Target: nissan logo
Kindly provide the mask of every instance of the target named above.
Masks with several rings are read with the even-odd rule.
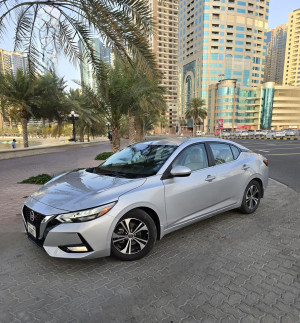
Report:
[[[30,211],[30,221],[33,222],[34,222],[35,218],[35,216],[34,211]]]

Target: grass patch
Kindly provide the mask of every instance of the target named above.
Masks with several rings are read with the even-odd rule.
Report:
[[[98,154],[95,158],[95,160],[105,160],[111,156],[112,154],[112,152],[105,152]]]
[[[38,174],[40,175],[29,177],[29,178],[22,181],[21,184],[37,184],[41,185],[46,183],[53,178],[52,177],[52,176],[48,174]]]

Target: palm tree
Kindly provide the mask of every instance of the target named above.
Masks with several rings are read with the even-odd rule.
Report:
[[[0,94],[6,101],[10,107],[10,108],[14,109],[20,121],[21,121],[24,147],[28,147],[28,142],[27,123],[29,119],[32,114],[33,101],[34,95],[34,82],[30,76],[26,73],[21,70],[17,70],[16,75],[8,73],[4,74],[0,74]]]
[[[205,100],[200,98],[195,97],[197,98],[192,98],[188,103],[188,108],[185,113],[185,118],[188,119],[192,119],[193,121],[193,135],[196,136],[196,124],[199,119],[202,119],[204,124],[204,119],[206,118],[207,114],[207,110],[204,108],[203,107],[205,104]]]
[[[103,67],[92,44],[92,39],[94,35],[91,30],[101,37],[109,46],[113,47],[114,51],[122,60],[132,62],[132,56],[136,59],[138,64],[147,75],[155,76],[157,72],[155,62],[155,57],[150,48],[147,37],[153,30],[153,20],[149,9],[143,0],[67,0],[62,1],[36,0],[31,1],[13,0],[0,1],[0,35],[3,36],[15,26],[15,50],[23,51],[27,55],[29,72],[33,77],[39,71],[44,53],[44,40],[47,39],[47,49],[64,53],[73,63],[83,59],[91,63],[95,73],[101,74]],[[80,41],[83,47],[83,52],[79,51],[77,41]]]

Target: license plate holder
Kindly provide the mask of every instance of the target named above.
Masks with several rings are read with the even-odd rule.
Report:
[[[27,223],[27,229],[29,234],[32,235],[36,240],[36,227],[30,223]]]

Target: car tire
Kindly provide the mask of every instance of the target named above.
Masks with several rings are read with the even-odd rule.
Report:
[[[244,193],[241,208],[240,206],[240,211],[245,214],[250,214],[254,212],[255,212],[258,207],[259,206],[262,195],[262,190],[261,186],[259,182],[255,180],[252,180],[247,186]]]
[[[156,226],[152,218],[144,211],[140,209],[137,209],[130,211],[119,220],[114,229],[111,240],[111,254],[115,257],[119,259],[124,261],[128,261],[137,260],[147,255],[152,249],[156,241],[157,235],[157,231]]]

